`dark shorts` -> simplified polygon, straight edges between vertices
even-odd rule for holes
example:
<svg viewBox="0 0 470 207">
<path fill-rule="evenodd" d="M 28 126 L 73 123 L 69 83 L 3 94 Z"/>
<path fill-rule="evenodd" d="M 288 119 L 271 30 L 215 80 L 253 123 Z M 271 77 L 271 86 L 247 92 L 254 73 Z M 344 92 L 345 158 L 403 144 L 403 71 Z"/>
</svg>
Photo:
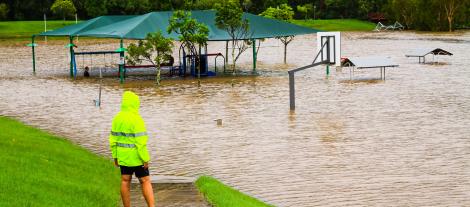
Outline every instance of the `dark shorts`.
<svg viewBox="0 0 470 207">
<path fill-rule="evenodd" d="M 124 166 L 120 166 L 121 175 L 131 175 L 135 173 L 135 176 L 139 178 L 147 176 L 149 176 L 149 170 L 144 168 L 143 164 L 142 166 L 130 167 Z"/>
</svg>

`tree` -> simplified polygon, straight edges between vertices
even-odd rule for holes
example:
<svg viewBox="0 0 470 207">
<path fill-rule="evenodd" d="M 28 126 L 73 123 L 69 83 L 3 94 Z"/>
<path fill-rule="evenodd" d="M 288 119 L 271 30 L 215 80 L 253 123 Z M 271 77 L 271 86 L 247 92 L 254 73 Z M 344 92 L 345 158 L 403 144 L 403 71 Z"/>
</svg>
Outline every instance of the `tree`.
<svg viewBox="0 0 470 207">
<path fill-rule="evenodd" d="M 76 9 L 72 1 L 70 0 L 56 0 L 51 7 L 52 12 L 57 15 L 62 15 L 64 22 L 67 15 L 71 16 L 76 13 Z"/>
<path fill-rule="evenodd" d="M 253 3 L 251 0 L 243 0 L 243 3 L 242 3 L 245 10 L 243 11 L 248 12 L 249 8 L 252 7 Z"/>
<path fill-rule="evenodd" d="M 197 0 L 193 5 L 193 9 L 202 10 L 206 10 L 213 9 L 215 4 L 219 1 L 217 0 Z"/>
<path fill-rule="evenodd" d="M 284 21 L 289 21 L 293 19 L 294 13 L 292 7 L 286 4 L 282 4 L 276 8 L 269 7 L 269 8 L 259 15 L 263 16 Z M 284 64 L 286 64 L 287 46 L 294 38 L 294 36 L 286 36 L 282 37 L 276 37 L 276 39 L 279 39 L 284 45 Z"/>
<path fill-rule="evenodd" d="M 202 23 L 197 22 L 197 20 L 191 17 L 191 13 L 182 11 L 175 11 L 169 21 L 169 25 L 167 29 L 168 33 L 174 32 L 179 34 L 179 41 L 182 43 L 180 49 L 181 47 L 184 51 L 185 47 L 191 56 L 195 57 L 196 63 L 198 59 L 199 60 L 201 47 L 207 45 L 209 31 L 208 27 Z M 201 63 L 202 61 L 198 61 L 198 85 L 200 85 L 200 73 L 202 65 Z M 198 51 L 197 46 L 199 49 Z"/>
<path fill-rule="evenodd" d="M 154 33 L 149 33 L 144 41 L 139 40 L 137 44 L 132 43 L 127 47 L 128 52 L 128 56 L 126 58 L 130 65 L 134 65 L 143 61 L 147 61 L 151 63 L 155 67 L 157 74 L 156 81 L 157 85 L 160 85 L 161 71 L 161 65 L 165 60 L 169 61 L 169 57 L 171 57 L 173 44 L 172 39 L 164 37 L 160 31 Z"/>
<path fill-rule="evenodd" d="M 279 6 L 277 5 L 287 4 L 288 2 L 288 0 L 263 0 L 264 4 L 262 9 L 266 9 L 270 7 L 274 7 L 272 8 Z"/>
<path fill-rule="evenodd" d="M 108 14 L 119 15 L 140 14 L 146 13 L 150 11 L 150 5 L 149 0 L 107 0 L 106 3 L 106 7 L 108 11 Z"/>
<path fill-rule="evenodd" d="M 297 11 L 305 16 L 305 20 L 309 19 L 308 18 L 308 14 L 312 11 L 314 7 L 312 3 L 307 3 L 309 4 L 299 5 L 297 7 Z"/>
<path fill-rule="evenodd" d="M 465 18 L 461 18 L 466 16 L 465 11 L 466 10 L 470 1 L 468 0 L 390 0 L 386 6 L 388 9 L 389 15 L 396 20 L 404 22 L 407 28 L 421 30 L 443 31 L 444 30 L 452 31 L 455 26 L 466 22 Z"/>
<path fill-rule="evenodd" d="M 106 2 L 104 1 L 89 0 L 85 0 L 84 3 L 84 8 L 86 11 L 87 15 L 92 17 L 104 15 L 108 13 L 107 7 L 106 6 Z"/>
<path fill-rule="evenodd" d="M 292 20 L 294 13 L 292 7 L 286 4 L 282 4 L 276 8 L 270 7 L 260 14 L 260 16 L 268 17 L 269 18 L 281 20 L 286 21 Z"/>
<path fill-rule="evenodd" d="M 297 7 L 297 11 L 302 14 L 303 17 L 304 15 L 304 20 L 307 20 L 308 16 L 306 15 L 308 15 L 308 11 L 306 7 L 301 5 L 298 5 Z"/>
<path fill-rule="evenodd" d="M 371 12 L 373 8 L 372 8 L 375 3 L 375 1 L 367 0 L 358 0 L 358 9 L 360 16 L 365 17 Z"/>
<path fill-rule="evenodd" d="M 314 7 L 315 6 L 311 3 L 308 3 L 303 6 L 307 9 L 306 10 L 307 15 L 311 13 L 313 11 Z"/>
<path fill-rule="evenodd" d="M 220 29 L 225 30 L 231 38 L 232 48 L 231 57 L 232 55 L 232 63 L 231 67 L 234 74 L 236 73 L 235 67 L 236 62 L 240 56 L 248 47 L 249 43 L 248 39 L 250 39 L 249 30 L 249 23 L 247 19 L 243 19 L 243 12 L 238 1 L 239 0 L 225 0 L 215 6 L 216 10 L 216 16 L 215 20 L 216 26 Z M 237 49 L 237 55 L 236 51 Z"/>
<path fill-rule="evenodd" d="M 442 2 L 444 5 L 446 15 L 448 22 L 449 28 L 449 32 L 452 32 L 454 22 L 453 22 L 455 15 L 458 11 L 459 8 L 463 5 L 464 5 L 465 0 L 443 0 Z"/>
<path fill-rule="evenodd" d="M 417 8 L 417 1 L 415 0 L 390 0 L 389 5 L 388 5 L 392 11 L 391 12 L 395 17 L 395 19 L 405 24 L 406 28 L 412 28 L 416 20 Z"/>
<path fill-rule="evenodd" d="M 9 11 L 8 5 L 4 3 L 0 3 L 0 20 L 2 20 L 6 19 L 7 15 Z"/>
</svg>

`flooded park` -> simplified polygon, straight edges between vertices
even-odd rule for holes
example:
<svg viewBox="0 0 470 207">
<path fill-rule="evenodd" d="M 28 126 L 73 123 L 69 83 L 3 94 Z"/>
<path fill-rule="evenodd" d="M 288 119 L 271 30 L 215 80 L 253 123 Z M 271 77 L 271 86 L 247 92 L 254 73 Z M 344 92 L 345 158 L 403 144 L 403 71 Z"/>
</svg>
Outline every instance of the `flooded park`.
<svg viewBox="0 0 470 207">
<path fill-rule="evenodd" d="M 189 176 L 210 175 L 239 190 L 276 206 L 381 206 L 386 205 L 409 206 L 466 206 L 470 205 L 470 57 L 470 31 L 450 33 L 381 32 L 342 32 L 342 56 L 390 56 L 399 67 L 388 69 L 386 81 L 380 80 L 380 69 L 359 69 L 351 76 L 349 68 L 331 68 L 330 76 L 326 74 L 324 65 L 296 73 L 296 111 L 289 111 L 289 88 L 287 71 L 311 63 L 316 53 L 316 35 L 297 36 L 288 47 L 287 57 L 288 65 L 283 64 L 283 44 L 275 39 L 268 39 L 261 43 L 258 55 L 258 75 L 246 75 L 203 78 L 201 87 L 197 87 L 197 78 L 165 78 L 160 87 L 156 87 L 152 76 L 130 76 L 122 86 L 116 75 L 103 78 L 102 107 L 96 107 L 93 101 L 98 97 L 99 80 L 96 76 L 96 68 L 119 60 L 102 57 L 77 59 L 77 63 L 91 66 L 92 78 L 69 79 L 69 63 L 66 39 L 50 41 L 46 44 L 38 37 L 36 74 L 32 74 L 31 47 L 0 44 L 0 115 L 11 116 L 31 125 L 66 137 L 92 151 L 111 158 L 108 141 L 112 118 L 120 109 L 121 95 L 124 90 L 132 90 L 142 98 L 140 112 L 146 123 L 149 135 L 149 149 L 152 159 L 150 166 L 152 175 Z M 418 59 L 404 57 L 407 52 L 421 48 L 441 48 L 454 53 L 449 57 L 439 57 L 439 64 L 419 64 Z M 81 39 L 77 42 L 78 50 L 116 50 L 119 46 L 119 40 L 99 40 Z M 238 66 L 249 73 L 252 66 L 250 48 L 240 58 Z M 208 51 L 225 53 L 225 42 L 209 42 Z M 221 119 L 223 124 L 217 124 L 216 119 Z M 209 68 L 214 66 L 211 58 Z"/>
</svg>

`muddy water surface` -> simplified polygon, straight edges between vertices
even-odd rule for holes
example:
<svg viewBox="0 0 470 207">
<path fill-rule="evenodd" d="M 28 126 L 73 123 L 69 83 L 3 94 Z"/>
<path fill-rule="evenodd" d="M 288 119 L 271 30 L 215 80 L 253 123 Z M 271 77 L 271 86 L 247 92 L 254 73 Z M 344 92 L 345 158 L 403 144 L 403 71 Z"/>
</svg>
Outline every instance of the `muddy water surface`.
<svg viewBox="0 0 470 207">
<path fill-rule="evenodd" d="M 387 205 L 410 206 L 470 206 L 470 71 L 468 65 L 470 58 L 470 33 L 440 34 L 398 32 L 394 33 L 343 33 L 343 56 L 390 56 L 401 67 L 387 70 L 387 81 L 380 81 L 380 70 L 375 69 L 355 71 L 351 82 L 349 69 L 332 69 L 332 74 L 327 78 L 323 66 L 296 74 L 297 108 L 295 114 L 288 111 L 288 83 L 287 70 L 310 63 L 314 55 L 316 37 L 312 35 L 298 37 L 289 45 L 288 58 L 289 65 L 282 65 L 282 45 L 275 40 L 264 41 L 258 55 L 260 76 L 232 77 L 203 79 L 202 87 L 198 88 L 194 79 L 179 80 L 175 79 L 165 80 L 163 87 L 155 88 L 150 78 L 134 77 L 121 87 L 115 78 L 105 78 L 104 83 L 102 108 L 96 108 L 93 103 L 98 93 L 98 79 L 68 80 L 67 52 L 61 44 L 40 45 L 37 49 L 38 67 L 36 76 L 32 76 L 30 48 L 3 46 L 0 51 L 0 114 L 15 117 L 27 123 L 67 137 L 99 154 L 109 156 L 107 140 L 112 117 L 119 110 L 120 96 L 125 89 L 133 90 L 141 96 L 141 113 L 146 122 L 150 136 L 149 147 L 152 157 L 152 174 L 195 176 L 205 174 L 212 175 L 240 190 L 277 206 L 380 206 Z M 439 47 L 451 51 L 455 56 L 438 58 L 441 64 L 429 65 L 418 64 L 416 59 L 408 59 L 403 56 L 407 51 L 424 47 Z M 78 50 L 117 49 L 118 43 L 114 41 L 97 43 L 81 41 Z M 95 57 L 93 64 L 89 58 L 78 60 L 79 64 L 109 66 L 114 60 Z M 241 59 L 241 68 L 251 68 L 251 54 L 249 50 Z M 210 43 L 208 52 L 224 52 L 222 43 Z M 219 127 L 214 119 L 223 119 L 223 124 Z"/>
</svg>

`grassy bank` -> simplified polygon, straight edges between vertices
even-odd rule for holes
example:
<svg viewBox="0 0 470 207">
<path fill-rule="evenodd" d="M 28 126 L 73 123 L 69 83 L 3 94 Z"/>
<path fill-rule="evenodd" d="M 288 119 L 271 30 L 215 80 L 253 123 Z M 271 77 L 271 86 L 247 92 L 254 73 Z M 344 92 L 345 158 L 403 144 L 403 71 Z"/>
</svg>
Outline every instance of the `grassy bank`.
<svg viewBox="0 0 470 207">
<path fill-rule="evenodd" d="M 32 35 L 44 32 L 44 21 L 0 21 L 0 39 L 8 39 L 17 38 L 22 39 L 31 38 Z M 52 30 L 69 25 L 75 24 L 75 21 L 69 21 L 55 20 L 47 21 L 47 30 Z"/>
<path fill-rule="evenodd" d="M 0 164 L 1 168 L 0 173 L 0 206 L 117 206 L 120 201 L 119 196 L 119 187 L 120 181 L 119 172 L 109 160 L 98 156 L 64 139 L 25 125 L 12 119 L 0 116 L 0 127 L 2 131 L 0 135 Z"/>
<path fill-rule="evenodd" d="M 268 207 L 272 205 L 266 204 L 259 200 L 242 193 L 232 188 L 227 186 L 215 179 L 211 177 L 205 176 L 200 176 L 196 182 L 196 185 L 199 190 L 204 196 L 209 203 L 215 207 Z"/>
<path fill-rule="evenodd" d="M 318 20 L 314 20 L 310 19 L 308 20 L 292 20 L 291 22 L 299 25 L 313 28 L 326 31 L 371 31 L 375 28 L 375 24 L 370 22 L 358 20 L 356 19 L 338 19 Z"/>
</svg>

